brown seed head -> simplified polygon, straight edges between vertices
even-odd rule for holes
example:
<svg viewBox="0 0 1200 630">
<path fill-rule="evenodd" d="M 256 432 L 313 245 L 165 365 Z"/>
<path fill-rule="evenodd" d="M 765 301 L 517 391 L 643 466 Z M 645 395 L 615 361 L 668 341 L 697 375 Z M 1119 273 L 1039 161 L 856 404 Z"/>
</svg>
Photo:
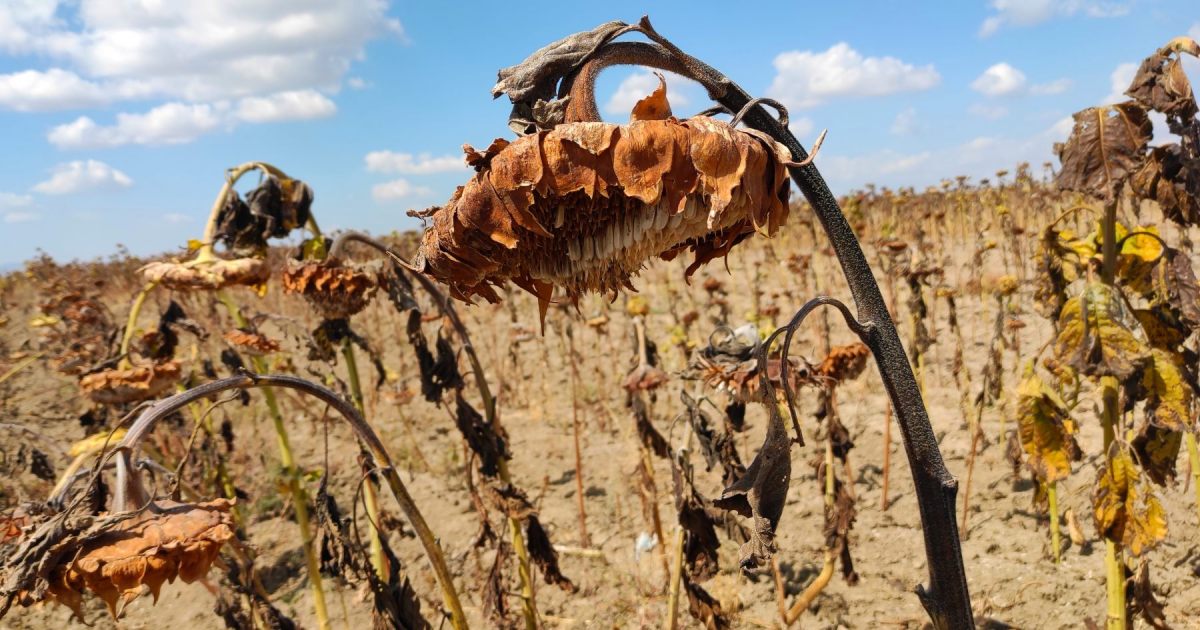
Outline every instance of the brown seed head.
<svg viewBox="0 0 1200 630">
<path fill-rule="evenodd" d="M 97 403 L 114 405 L 154 398 L 175 384 L 181 378 L 181 366 L 179 361 L 171 360 L 154 364 L 107 370 L 85 375 L 79 382 L 81 389 L 88 398 Z"/>
<path fill-rule="evenodd" d="M 265 261 L 255 258 L 240 258 L 229 260 L 217 260 L 207 263 L 194 264 L 160 261 L 150 263 L 142 267 L 139 271 L 147 281 L 156 282 L 169 289 L 188 291 L 193 290 L 217 290 L 228 286 L 261 284 L 269 280 L 270 270 Z"/>
<path fill-rule="evenodd" d="M 333 258 L 320 261 L 291 262 L 285 270 L 282 279 L 285 292 L 302 294 L 324 319 L 342 319 L 358 313 L 368 305 L 377 288 L 376 280 L 372 275 L 343 265 Z"/>
</svg>

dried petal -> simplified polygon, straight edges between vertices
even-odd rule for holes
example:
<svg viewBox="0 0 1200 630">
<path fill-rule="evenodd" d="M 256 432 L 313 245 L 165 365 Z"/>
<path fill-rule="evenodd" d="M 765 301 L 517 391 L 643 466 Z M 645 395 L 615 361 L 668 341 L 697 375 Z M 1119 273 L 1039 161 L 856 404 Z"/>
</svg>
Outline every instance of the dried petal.
<svg viewBox="0 0 1200 630">
<path fill-rule="evenodd" d="M 88 398 L 97 403 L 114 405 L 154 398 L 174 385 L 181 378 L 181 366 L 179 361 L 172 360 L 149 365 L 107 370 L 86 375 L 80 381 L 80 387 Z"/>
<path fill-rule="evenodd" d="M 342 319 L 358 313 L 368 305 L 378 286 L 373 276 L 367 273 L 341 265 L 339 261 L 327 259 L 323 261 L 290 262 L 281 279 L 286 293 L 300 293 L 318 312 L 324 319 Z"/>
</svg>

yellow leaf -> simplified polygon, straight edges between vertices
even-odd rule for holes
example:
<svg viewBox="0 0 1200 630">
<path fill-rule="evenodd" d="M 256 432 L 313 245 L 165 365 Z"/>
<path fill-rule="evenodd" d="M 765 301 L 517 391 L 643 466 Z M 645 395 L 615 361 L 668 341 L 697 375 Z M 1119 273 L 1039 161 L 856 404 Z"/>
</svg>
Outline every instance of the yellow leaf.
<svg viewBox="0 0 1200 630">
<path fill-rule="evenodd" d="M 203 247 L 203 243 L 197 239 L 189 239 L 187 242 L 187 253 L 191 254 L 197 251 Z"/>
<path fill-rule="evenodd" d="M 1175 353 L 1160 349 L 1154 349 L 1151 353 L 1151 360 L 1143 374 L 1142 383 L 1148 393 L 1147 402 L 1147 415 L 1156 426 L 1174 431 L 1183 431 L 1189 429 L 1194 392 L 1183 376 L 1185 367 L 1182 357 Z"/>
<path fill-rule="evenodd" d="M 1136 228 L 1137 234 L 1127 237 L 1122 233 L 1117 239 L 1124 239 L 1117 261 L 1117 272 L 1124 285 L 1140 293 L 1147 293 L 1153 289 L 1153 271 L 1164 254 L 1164 249 L 1161 241 L 1153 237 L 1159 234 L 1157 227 L 1150 225 Z M 1118 232 L 1125 232 L 1123 226 Z"/>
<path fill-rule="evenodd" d="M 1118 443 L 1114 443 L 1103 466 L 1099 471 L 1092 497 L 1095 521 L 1099 535 L 1122 545 L 1134 555 L 1139 556 L 1165 539 L 1167 532 L 1165 513 L 1151 486 L 1144 481 L 1130 454 Z"/>
<path fill-rule="evenodd" d="M 1068 407 L 1056 391 L 1050 388 L 1036 372 L 1030 372 L 1018 388 L 1018 435 L 1021 445 L 1027 456 L 1026 464 L 1040 482 L 1047 483 L 1065 479 L 1069 474 L 1072 455 L 1079 452 L 1073 436 L 1075 426 L 1070 421 Z"/>
<path fill-rule="evenodd" d="M 54 315 L 41 315 L 30 319 L 29 326 L 34 328 L 49 327 L 61 323 L 61 319 Z"/>
<path fill-rule="evenodd" d="M 1146 334 L 1148 342 L 1152 347 L 1168 350 L 1178 347 L 1186 338 L 1186 334 L 1191 332 L 1180 322 L 1164 321 L 1164 317 L 1174 318 L 1173 314 L 1164 309 L 1137 309 L 1133 313 Z"/>
<path fill-rule="evenodd" d="M 1142 332 L 1135 317 L 1129 313 L 1123 301 L 1113 287 L 1094 281 L 1088 285 L 1082 294 L 1067 300 L 1059 317 L 1059 333 L 1055 343 L 1055 357 L 1087 376 L 1115 376 L 1122 380 L 1129 377 L 1148 356 L 1147 348 L 1139 336 Z"/>
<path fill-rule="evenodd" d="M 112 432 L 111 439 L 108 432 L 97 433 L 72 444 L 68 452 L 71 457 L 77 457 L 81 455 L 99 452 L 104 446 L 107 443 L 110 448 L 119 443 L 124 437 L 127 429 L 119 428 Z"/>
</svg>

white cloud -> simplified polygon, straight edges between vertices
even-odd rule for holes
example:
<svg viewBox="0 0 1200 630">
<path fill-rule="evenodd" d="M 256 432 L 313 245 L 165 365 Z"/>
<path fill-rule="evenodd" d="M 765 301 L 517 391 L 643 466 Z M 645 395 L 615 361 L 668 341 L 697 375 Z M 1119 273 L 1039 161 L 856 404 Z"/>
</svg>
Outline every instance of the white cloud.
<svg viewBox="0 0 1200 630">
<path fill-rule="evenodd" d="M 990 97 L 1006 96 L 1018 93 L 1025 89 L 1026 77 L 1023 72 L 1009 64 L 1003 62 L 992 65 L 970 84 L 971 89 Z"/>
<path fill-rule="evenodd" d="M 891 126 L 890 131 L 893 135 L 904 136 L 913 135 L 918 129 L 918 123 L 915 108 L 908 107 L 897 114 Z"/>
<path fill-rule="evenodd" d="M 20 0 L 0 3 L 0 50 L 46 58 L 103 87 L 137 85 L 142 95 L 153 95 L 161 99 L 206 102 L 302 90 L 336 91 L 353 62 L 361 58 L 367 42 L 388 35 L 404 40 L 401 23 L 387 16 L 388 0 L 341 0 L 328 2 L 279 0 L 208 0 L 204 2 L 129 0 Z M 68 4 L 73 9 L 70 21 L 59 15 Z M 43 103 L 48 108 L 63 108 L 64 101 Z M 120 93 L 115 98 L 133 98 Z"/>
<path fill-rule="evenodd" d="M 397 179 L 388 182 L 375 185 L 372 189 L 372 197 L 378 202 L 390 202 L 412 197 L 426 196 L 433 193 L 429 188 L 412 185 L 408 180 L 402 179 Z"/>
<path fill-rule="evenodd" d="M 372 86 L 371 84 L 361 77 L 349 77 L 346 82 L 347 86 L 355 90 L 362 90 Z"/>
<path fill-rule="evenodd" d="M 622 116 L 628 116 L 637 102 L 657 90 L 660 84 L 658 77 L 650 71 L 634 73 L 624 79 L 602 108 L 605 113 Z M 664 78 L 667 84 L 667 97 L 673 108 L 689 106 L 691 101 L 687 92 L 692 84 L 688 79 L 673 73 L 663 72 Z"/>
<path fill-rule="evenodd" d="M 813 131 L 815 126 L 814 121 L 807 117 L 790 117 L 788 128 L 799 141 L 807 146 L 809 142 L 815 141 L 815 138 L 808 138 Z"/>
<path fill-rule="evenodd" d="M 982 103 L 972 103 L 967 110 L 972 115 L 989 120 L 997 120 L 1007 116 L 1009 112 L 1005 106 Z"/>
<path fill-rule="evenodd" d="M 464 158 L 460 156 L 439 156 L 435 157 L 428 153 L 423 153 L 416 155 L 409 153 L 400 153 L 383 150 L 370 152 L 365 156 L 364 160 L 367 171 L 379 173 L 391 173 L 411 175 L 419 175 L 459 171 L 467 168 Z"/>
<path fill-rule="evenodd" d="M 37 220 L 41 216 L 36 213 L 24 211 L 13 211 L 4 213 L 3 218 L 4 223 L 12 224 L 29 222 Z"/>
<path fill-rule="evenodd" d="M 31 205 L 33 200 L 31 196 L 5 192 L 0 192 L 0 208 L 10 208 L 25 207 Z"/>
<path fill-rule="evenodd" d="M 1055 18 L 1062 18 L 1083 15 L 1089 17 L 1114 17 L 1125 15 L 1129 10 L 1128 3 L 1103 0 L 993 0 L 989 3 L 995 14 L 986 18 L 979 29 L 979 37 L 988 37 L 994 34 L 1004 26 L 1029 27 L 1043 23 Z"/>
<path fill-rule="evenodd" d="M 331 116 L 336 112 L 336 105 L 327 97 L 313 90 L 299 90 L 278 93 L 264 97 L 246 97 L 239 102 L 235 115 L 238 120 L 255 123 L 288 121 L 321 118 Z"/>
<path fill-rule="evenodd" d="M 1110 93 L 1102 99 L 1102 104 L 1110 104 L 1122 102 L 1130 99 L 1124 93 L 1129 87 L 1136 74 L 1138 68 L 1138 64 L 1130 62 L 1119 64 L 1110 75 Z"/>
<path fill-rule="evenodd" d="M 865 57 L 842 41 L 823 52 L 803 51 L 790 51 L 779 54 L 774 61 L 777 74 L 767 91 L 768 95 L 782 101 L 791 108 L 811 108 L 833 99 L 878 96 L 902 92 L 927 90 L 940 84 L 940 76 L 933 65 L 916 66 L 893 57 Z"/>
<path fill-rule="evenodd" d="M 108 148 L 131 144 L 148 145 L 161 145 L 187 143 L 221 126 L 225 116 L 220 105 L 172 103 L 167 103 L 142 114 L 119 113 L 114 125 L 99 125 L 89 117 L 83 116 L 72 122 L 54 127 L 48 134 L 48 140 L 60 149 Z"/>
<path fill-rule="evenodd" d="M 167 213 L 162 216 L 164 221 L 171 224 L 183 224 L 192 222 L 193 218 L 188 215 L 180 213 Z"/>
<path fill-rule="evenodd" d="M 81 160 L 58 164 L 52 169 L 50 178 L 33 186 L 34 191 L 49 195 L 63 195 L 98 189 L 127 188 L 133 184 L 132 179 L 122 172 L 113 168 L 107 164 L 96 160 Z"/>
<path fill-rule="evenodd" d="M 46 71 L 30 70 L 0 75 L 0 107 L 24 112 L 91 107 L 106 103 L 110 99 L 99 85 L 83 79 L 73 72 L 57 68 L 52 68 Z"/>
</svg>

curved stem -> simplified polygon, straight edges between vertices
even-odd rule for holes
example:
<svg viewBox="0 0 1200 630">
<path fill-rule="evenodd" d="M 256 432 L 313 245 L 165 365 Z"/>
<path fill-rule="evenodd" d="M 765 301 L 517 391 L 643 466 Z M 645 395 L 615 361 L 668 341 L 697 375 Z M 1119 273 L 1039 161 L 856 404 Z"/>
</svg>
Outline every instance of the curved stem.
<svg viewBox="0 0 1200 630">
<path fill-rule="evenodd" d="M 119 368 L 128 368 L 130 364 L 128 355 L 138 317 L 146 299 L 151 291 L 157 286 L 158 281 L 151 281 L 145 285 L 135 298 L 132 304 L 128 315 L 119 350 L 119 356 L 121 356 Z"/>
<path fill-rule="evenodd" d="M 945 467 L 921 394 L 895 326 L 857 238 L 815 164 L 792 166 L 788 170 L 823 227 L 837 256 L 858 311 L 858 320 L 874 322 L 874 328 L 864 336 L 864 342 L 872 351 L 887 393 L 893 404 L 913 476 L 922 523 L 930 581 L 929 591 L 918 586 L 917 593 L 935 628 L 974 628 L 974 621 L 955 516 L 958 483 Z M 733 113 L 742 110 L 752 97 L 720 72 L 681 51 L 655 31 L 647 18 L 643 18 L 636 29 L 658 44 L 648 65 L 677 72 L 703 84 L 711 97 Z M 796 162 L 803 162 L 810 156 L 789 130 L 760 106 L 754 106 L 745 117 L 746 125 L 765 133 L 789 148 Z"/>
<path fill-rule="evenodd" d="M 142 440 L 147 436 L 157 422 L 193 402 L 232 389 L 263 388 L 266 393 L 273 387 L 292 389 L 313 397 L 325 404 L 341 415 L 355 435 L 366 447 L 379 468 L 422 543 L 437 576 L 456 629 L 467 629 L 466 620 L 453 585 L 453 579 L 435 538 L 398 475 L 382 442 L 354 406 L 327 388 L 294 376 L 244 373 L 212 381 L 157 402 L 141 414 L 129 429 L 124 438 L 116 448 L 118 468 L 118 490 L 120 497 L 146 495 L 136 475 L 131 474 L 133 456 Z M 131 502 L 126 498 L 122 502 L 114 503 L 114 512 L 130 508 Z"/>
<path fill-rule="evenodd" d="M 206 262 L 216 258 L 213 249 L 215 244 L 217 224 L 220 213 L 224 207 L 228 197 L 237 181 L 245 174 L 253 170 L 258 170 L 268 175 L 279 170 L 260 162 L 248 162 L 230 169 L 227 173 L 225 182 L 219 192 L 210 210 L 200 248 L 194 260 L 198 262 Z"/>
</svg>

